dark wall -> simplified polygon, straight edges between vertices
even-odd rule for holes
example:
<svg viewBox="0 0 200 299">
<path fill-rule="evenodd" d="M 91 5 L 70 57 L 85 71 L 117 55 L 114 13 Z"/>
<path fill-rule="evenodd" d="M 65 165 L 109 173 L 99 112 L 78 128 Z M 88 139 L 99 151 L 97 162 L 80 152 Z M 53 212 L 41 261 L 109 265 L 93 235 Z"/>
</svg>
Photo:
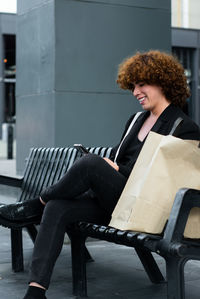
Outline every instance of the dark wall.
<svg viewBox="0 0 200 299">
<path fill-rule="evenodd" d="M 199 87 L 200 83 L 199 63 L 200 59 L 200 30 L 191 29 L 177 28 L 172 28 L 172 45 L 173 49 L 180 60 L 184 67 L 187 71 L 189 84 L 191 91 L 191 95 L 188 102 L 188 108 L 187 112 L 189 112 L 189 116 L 200 126 L 200 91 Z"/>
<path fill-rule="evenodd" d="M 138 106 L 130 94 L 122 92 L 116 85 L 116 77 L 118 65 L 124 58 L 132 54 L 137 50 L 146 50 L 150 48 L 170 49 L 170 10 L 169 1 L 158 3 L 158 1 L 73 1 L 60 0 L 56 3 L 55 16 L 56 22 L 55 26 L 56 44 L 55 84 L 56 94 L 56 116 L 57 132 L 64 130 L 65 134 L 56 134 L 56 143 L 60 145 L 71 144 L 80 141 L 87 145 L 101 144 L 112 145 L 118 141 L 125 122 L 128 116 L 136 110 Z"/>
<path fill-rule="evenodd" d="M 170 0 L 165 1 L 147 0 L 106 0 L 78 1 L 72 0 L 46 1 L 35 1 L 18 0 L 17 63 L 17 163 L 19 172 L 22 168 L 23 162 L 31 146 L 70 146 L 74 143 L 81 142 L 87 145 L 114 145 L 119 139 L 126 120 L 132 113 L 141 109 L 129 92 L 124 92 L 117 87 L 116 82 L 118 64 L 126 57 L 132 55 L 137 50 L 159 49 L 170 50 L 171 44 L 171 13 Z"/>
</svg>

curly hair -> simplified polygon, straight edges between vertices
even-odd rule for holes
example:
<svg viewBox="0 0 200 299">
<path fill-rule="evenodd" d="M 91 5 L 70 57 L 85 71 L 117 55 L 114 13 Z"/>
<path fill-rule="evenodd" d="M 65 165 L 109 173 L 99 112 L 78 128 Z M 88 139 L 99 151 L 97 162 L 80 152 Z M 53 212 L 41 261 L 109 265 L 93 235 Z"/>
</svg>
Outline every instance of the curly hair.
<svg viewBox="0 0 200 299">
<path fill-rule="evenodd" d="M 146 84 L 160 86 L 164 95 L 168 101 L 177 106 L 181 107 L 185 104 L 186 100 L 190 95 L 190 91 L 187 83 L 187 79 L 184 73 L 184 69 L 175 56 L 156 50 L 152 50 L 147 52 L 142 53 L 138 52 L 133 56 L 127 59 L 120 64 L 118 74 L 117 82 L 122 89 L 134 90 L 134 84 L 141 82 Z"/>
</svg>

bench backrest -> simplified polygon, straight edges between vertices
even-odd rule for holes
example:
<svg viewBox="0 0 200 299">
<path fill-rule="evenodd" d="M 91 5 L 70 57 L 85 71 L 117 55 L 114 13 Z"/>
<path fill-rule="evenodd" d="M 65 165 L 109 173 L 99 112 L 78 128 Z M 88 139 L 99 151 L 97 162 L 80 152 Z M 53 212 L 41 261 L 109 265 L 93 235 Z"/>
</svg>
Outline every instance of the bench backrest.
<svg viewBox="0 0 200 299">
<path fill-rule="evenodd" d="M 67 148 L 32 148 L 30 151 L 29 157 L 27 158 L 22 185 L 22 192 L 19 198 L 19 201 L 23 201 L 32 198 L 37 197 L 44 188 L 53 184 L 57 182 L 67 171 L 70 168 L 77 158 L 78 158 L 82 155 L 73 147 L 69 147 Z M 92 148 L 88 148 L 91 153 L 94 153 L 103 157 L 109 157 L 111 152 L 112 148 L 98 147 L 94 147 Z"/>
</svg>

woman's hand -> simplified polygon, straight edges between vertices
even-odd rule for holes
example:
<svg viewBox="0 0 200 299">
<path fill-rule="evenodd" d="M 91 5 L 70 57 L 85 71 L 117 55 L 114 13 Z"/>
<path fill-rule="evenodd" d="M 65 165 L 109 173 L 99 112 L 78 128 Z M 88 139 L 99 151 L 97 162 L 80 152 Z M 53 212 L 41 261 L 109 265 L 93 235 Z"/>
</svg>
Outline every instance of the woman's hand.
<svg viewBox="0 0 200 299">
<path fill-rule="evenodd" d="M 119 166 L 118 165 L 108 158 L 104 158 L 105 161 L 112 167 L 117 171 L 119 170 Z"/>
</svg>

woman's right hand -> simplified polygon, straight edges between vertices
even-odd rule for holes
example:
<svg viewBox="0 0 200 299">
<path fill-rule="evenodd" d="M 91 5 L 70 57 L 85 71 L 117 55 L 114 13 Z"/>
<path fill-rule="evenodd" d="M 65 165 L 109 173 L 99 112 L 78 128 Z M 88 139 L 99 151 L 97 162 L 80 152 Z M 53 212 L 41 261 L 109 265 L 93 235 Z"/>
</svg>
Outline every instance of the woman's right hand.
<svg viewBox="0 0 200 299">
<path fill-rule="evenodd" d="M 117 171 L 119 171 L 119 166 L 111 160 L 108 158 L 104 158 L 105 161 L 112 167 Z"/>
</svg>

